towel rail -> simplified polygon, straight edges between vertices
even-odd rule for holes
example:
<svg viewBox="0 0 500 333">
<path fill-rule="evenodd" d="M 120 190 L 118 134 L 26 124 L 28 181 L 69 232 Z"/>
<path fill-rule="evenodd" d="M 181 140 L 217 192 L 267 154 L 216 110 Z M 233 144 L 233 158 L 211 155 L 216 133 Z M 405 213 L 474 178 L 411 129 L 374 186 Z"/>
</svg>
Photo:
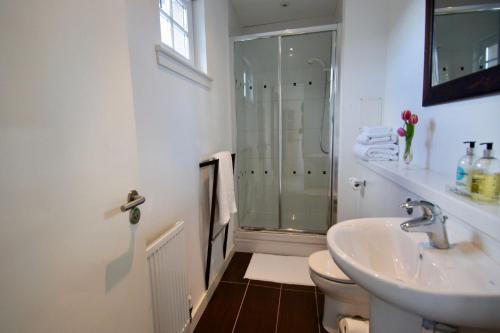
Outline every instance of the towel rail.
<svg viewBox="0 0 500 333">
<path fill-rule="evenodd" d="M 213 170 L 214 174 L 213 176 L 212 193 L 212 197 L 210 209 L 210 221 L 208 241 L 207 257 L 206 261 L 205 274 L 205 287 L 207 290 L 209 286 L 210 274 L 211 259 L 212 249 L 212 243 L 219 234 L 224 230 L 225 232 L 224 236 L 223 249 L 223 256 L 225 259 L 227 244 L 229 222 L 214 235 L 214 230 L 215 212 L 217 197 L 217 185 L 218 179 L 219 159 L 210 159 L 199 163 L 199 167 L 201 168 L 213 165 L 214 166 Z M 234 173 L 235 161 L 235 153 L 231 154 L 232 159 L 233 171 Z"/>
</svg>

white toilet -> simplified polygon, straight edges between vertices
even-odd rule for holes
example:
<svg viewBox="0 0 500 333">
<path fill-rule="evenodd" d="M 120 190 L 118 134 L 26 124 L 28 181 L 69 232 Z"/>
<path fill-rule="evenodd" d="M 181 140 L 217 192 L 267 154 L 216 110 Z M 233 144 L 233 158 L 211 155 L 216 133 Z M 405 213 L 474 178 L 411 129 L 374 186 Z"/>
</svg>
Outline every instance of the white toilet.
<svg viewBox="0 0 500 333">
<path fill-rule="evenodd" d="M 309 256 L 309 270 L 311 279 L 315 284 L 325 295 L 323 322 L 323 327 L 329 332 L 338 332 L 338 324 L 339 316 L 351 316 L 349 317 L 360 316 L 364 318 L 369 318 L 369 294 L 346 276 L 333 260 L 328 250 L 316 252 Z"/>
</svg>

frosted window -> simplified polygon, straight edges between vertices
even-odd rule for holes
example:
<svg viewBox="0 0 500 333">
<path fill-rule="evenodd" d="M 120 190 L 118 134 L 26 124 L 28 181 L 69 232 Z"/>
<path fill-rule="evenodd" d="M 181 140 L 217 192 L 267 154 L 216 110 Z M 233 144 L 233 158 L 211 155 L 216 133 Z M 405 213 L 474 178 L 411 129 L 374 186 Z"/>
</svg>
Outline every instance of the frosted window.
<svg viewBox="0 0 500 333">
<path fill-rule="evenodd" d="M 170 0 L 161 0 L 160 3 L 160 7 L 163 11 L 169 15 L 170 15 L 171 11 Z"/>
<path fill-rule="evenodd" d="M 181 54 L 185 55 L 188 54 L 186 45 L 187 43 L 187 37 L 185 32 L 180 28 L 176 25 L 174 27 L 174 46 L 175 50 Z"/>
<path fill-rule="evenodd" d="M 161 38 L 162 43 L 170 47 L 173 47 L 172 36 L 172 25 L 169 18 L 161 13 L 160 18 Z"/>
<path fill-rule="evenodd" d="M 177 0 L 172 0 L 173 10 L 173 17 L 176 23 L 185 30 L 187 30 L 187 17 L 186 13 L 187 11 L 185 7 Z"/>
<path fill-rule="evenodd" d="M 182 56 L 191 61 L 190 49 L 191 37 L 190 31 L 191 5 L 190 1 L 186 0 L 160 0 L 160 21 L 161 39 L 162 43 L 173 49 Z"/>
</svg>

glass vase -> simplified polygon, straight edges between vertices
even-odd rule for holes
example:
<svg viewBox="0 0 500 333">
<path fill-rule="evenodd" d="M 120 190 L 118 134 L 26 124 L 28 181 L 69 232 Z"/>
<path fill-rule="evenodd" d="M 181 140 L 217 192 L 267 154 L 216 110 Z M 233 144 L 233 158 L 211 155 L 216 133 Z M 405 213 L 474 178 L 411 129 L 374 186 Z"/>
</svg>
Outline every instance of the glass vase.
<svg viewBox="0 0 500 333">
<path fill-rule="evenodd" d="M 403 161 L 408 165 L 412 162 L 413 158 L 412 146 L 412 138 L 406 138 L 405 150 L 403 156 Z"/>
</svg>

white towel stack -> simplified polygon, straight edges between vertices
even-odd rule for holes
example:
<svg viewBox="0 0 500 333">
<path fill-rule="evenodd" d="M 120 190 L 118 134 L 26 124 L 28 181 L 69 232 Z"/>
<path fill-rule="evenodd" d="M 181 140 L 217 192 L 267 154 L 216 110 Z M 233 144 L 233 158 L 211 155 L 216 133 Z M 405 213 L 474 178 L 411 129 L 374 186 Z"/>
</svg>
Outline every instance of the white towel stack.
<svg viewBox="0 0 500 333">
<path fill-rule="evenodd" d="M 397 161 L 399 152 L 398 139 L 397 135 L 394 134 L 392 128 L 388 127 L 363 127 L 360 134 L 357 138 L 357 142 L 354 148 L 355 154 L 360 158 L 366 161 Z"/>
</svg>

